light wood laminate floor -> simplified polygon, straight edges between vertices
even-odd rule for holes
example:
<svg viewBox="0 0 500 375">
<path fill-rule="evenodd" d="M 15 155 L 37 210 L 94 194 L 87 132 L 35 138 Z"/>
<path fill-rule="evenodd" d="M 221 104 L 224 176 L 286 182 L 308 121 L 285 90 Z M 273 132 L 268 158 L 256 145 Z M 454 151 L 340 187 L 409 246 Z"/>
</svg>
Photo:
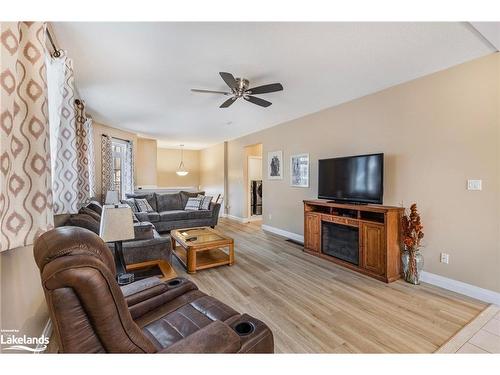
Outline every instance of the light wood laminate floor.
<svg viewBox="0 0 500 375">
<path fill-rule="evenodd" d="M 193 279 L 201 290 L 221 300 L 239 311 L 248 313 L 266 322 L 274 333 L 276 353 L 355 353 L 411 352 L 430 353 L 435 351 L 487 307 L 485 303 L 426 284 L 414 286 L 399 280 L 389 285 L 304 253 L 300 246 L 287 242 L 282 237 L 263 231 L 258 224 L 243 224 L 227 219 L 221 219 L 217 229 L 235 239 L 235 266 L 224 266 L 188 275 L 178 263 L 173 262 L 178 274 Z"/>
</svg>

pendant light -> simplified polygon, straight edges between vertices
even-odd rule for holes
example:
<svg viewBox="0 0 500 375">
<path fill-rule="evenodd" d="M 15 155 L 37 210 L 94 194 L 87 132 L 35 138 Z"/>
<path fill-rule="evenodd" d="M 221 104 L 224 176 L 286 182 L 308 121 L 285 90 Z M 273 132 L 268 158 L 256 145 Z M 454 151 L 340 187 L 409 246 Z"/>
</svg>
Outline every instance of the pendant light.
<svg viewBox="0 0 500 375">
<path fill-rule="evenodd" d="M 184 145 L 181 144 L 180 146 L 181 148 L 181 161 L 179 165 L 178 169 L 176 172 L 177 175 L 180 176 L 185 176 L 189 173 L 185 167 L 184 165 L 183 158 L 183 149 Z"/>
</svg>

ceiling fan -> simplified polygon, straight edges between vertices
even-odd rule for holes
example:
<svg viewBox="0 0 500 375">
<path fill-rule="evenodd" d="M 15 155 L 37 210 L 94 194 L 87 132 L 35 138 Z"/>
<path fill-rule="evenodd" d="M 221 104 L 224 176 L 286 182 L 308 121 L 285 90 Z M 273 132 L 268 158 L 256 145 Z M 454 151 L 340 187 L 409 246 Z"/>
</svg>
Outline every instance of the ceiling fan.
<svg viewBox="0 0 500 375">
<path fill-rule="evenodd" d="M 233 104 L 239 97 L 254 104 L 264 107 L 269 107 L 272 103 L 263 99 L 253 96 L 255 94 L 261 94 L 274 92 L 283 90 L 283 86 L 279 83 L 276 83 L 259 86 L 253 88 L 249 88 L 249 80 L 242 78 L 235 78 L 231 73 L 223 72 L 218 73 L 231 90 L 230 92 L 196 89 L 191 89 L 192 92 L 221 94 L 226 95 L 231 95 L 231 97 L 221 104 L 219 108 L 226 108 Z"/>
</svg>

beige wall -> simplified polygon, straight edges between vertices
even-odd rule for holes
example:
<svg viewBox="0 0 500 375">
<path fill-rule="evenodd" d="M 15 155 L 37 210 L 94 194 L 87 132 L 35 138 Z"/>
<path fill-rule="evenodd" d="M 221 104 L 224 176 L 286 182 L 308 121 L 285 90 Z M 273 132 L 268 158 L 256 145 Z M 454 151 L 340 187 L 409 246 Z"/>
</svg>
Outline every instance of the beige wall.
<svg viewBox="0 0 500 375">
<path fill-rule="evenodd" d="M 228 146 L 229 214 L 244 218 L 247 201 L 244 186 L 244 172 L 245 146 L 262 142 L 264 165 L 269 151 L 284 150 L 284 180 L 266 180 L 267 167 L 263 167 L 263 219 L 265 224 L 298 234 L 303 234 L 303 213 L 302 200 L 317 197 L 317 160 L 322 158 L 380 152 L 385 152 L 385 185 L 384 204 L 391 205 L 418 203 L 425 228 L 425 270 L 447 277 L 500 292 L 500 159 L 500 123 L 499 119 L 500 55 L 496 54 L 467 63 L 328 109 L 231 141 Z M 310 153 L 310 188 L 289 187 L 289 157 L 296 153 Z M 466 191 L 466 179 L 483 179 L 483 191 Z M 449 265 L 439 262 L 440 252 L 450 253 Z"/>
<path fill-rule="evenodd" d="M 200 151 L 196 150 L 184 150 L 184 165 L 190 173 L 186 176 L 179 176 L 175 173 L 177 170 L 180 163 L 181 153 L 180 149 L 172 149 L 158 148 L 157 153 L 157 183 L 159 188 L 174 187 L 193 187 L 197 189 L 200 183 Z"/>
<path fill-rule="evenodd" d="M 248 146 L 245 147 L 245 152 L 247 156 L 262 156 L 263 148 L 262 144 L 260 143 L 257 144 Z"/>
<path fill-rule="evenodd" d="M 48 313 L 40 280 L 39 271 L 34 260 L 32 246 L 28 246 L 9 250 L 0 253 L 0 303 L 1 307 L 0 318 L 0 329 L 15 329 L 19 330 L 19 335 L 36 336 L 40 336 L 48 319 Z"/>
<path fill-rule="evenodd" d="M 144 187 L 149 186 L 157 186 L 157 142 L 155 139 L 137 138 L 137 150 L 135 170 L 136 170 L 136 186 Z"/>
<path fill-rule="evenodd" d="M 262 157 L 260 156 L 249 156 L 248 159 L 248 181 L 250 182 L 254 180 L 262 180 L 262 175 L 263 177 L 262 170 Z"/>
<path fill-rule="evenodd" d="M 102 179 L 101 166 L 101 138 L 102 134 L 105 134 L 117 138 L 133 142 L 134 152 L 134 164 L 137 164 L 137 138 L 136 134 L 111 127 L 100 123 L 94 122 L 94 140 L 95 162 L 96 190 L 98 198 L 101 196 L 101 183 Z"/>
<path fill-rule="evenodd" d="M 224 144 L 222 143 L 200 151 L 200 189 L 206 192 L 206 195 L 210 195 L 216 197 L 220 194 L 224 194 Z"/>
</svg>

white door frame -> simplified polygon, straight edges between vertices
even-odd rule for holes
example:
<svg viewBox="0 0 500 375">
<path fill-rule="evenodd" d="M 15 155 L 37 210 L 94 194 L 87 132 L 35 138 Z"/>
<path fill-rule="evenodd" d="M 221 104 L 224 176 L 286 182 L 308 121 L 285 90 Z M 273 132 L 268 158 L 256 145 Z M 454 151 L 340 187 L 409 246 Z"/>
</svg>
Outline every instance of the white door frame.
<svg viewBox="0 0 500 375">
<path fill-rule="evenodd" d="M 250 172 L 250 160 L 252 159 L 256 159 L 261 161 L 261 166 L 262 164 L 262 156 L 255 156 L 249 155 L 247 158 L 247 179 L 246 183 L 247 189 L 247 216 L 249 221 L 256 220 L 260 220 L 262 216 L 263 215 L 252 215 L 251 210 L 251 187 L 250 183 L 251 183 L 250 175 L 249 170 Z"/>
</svg>

